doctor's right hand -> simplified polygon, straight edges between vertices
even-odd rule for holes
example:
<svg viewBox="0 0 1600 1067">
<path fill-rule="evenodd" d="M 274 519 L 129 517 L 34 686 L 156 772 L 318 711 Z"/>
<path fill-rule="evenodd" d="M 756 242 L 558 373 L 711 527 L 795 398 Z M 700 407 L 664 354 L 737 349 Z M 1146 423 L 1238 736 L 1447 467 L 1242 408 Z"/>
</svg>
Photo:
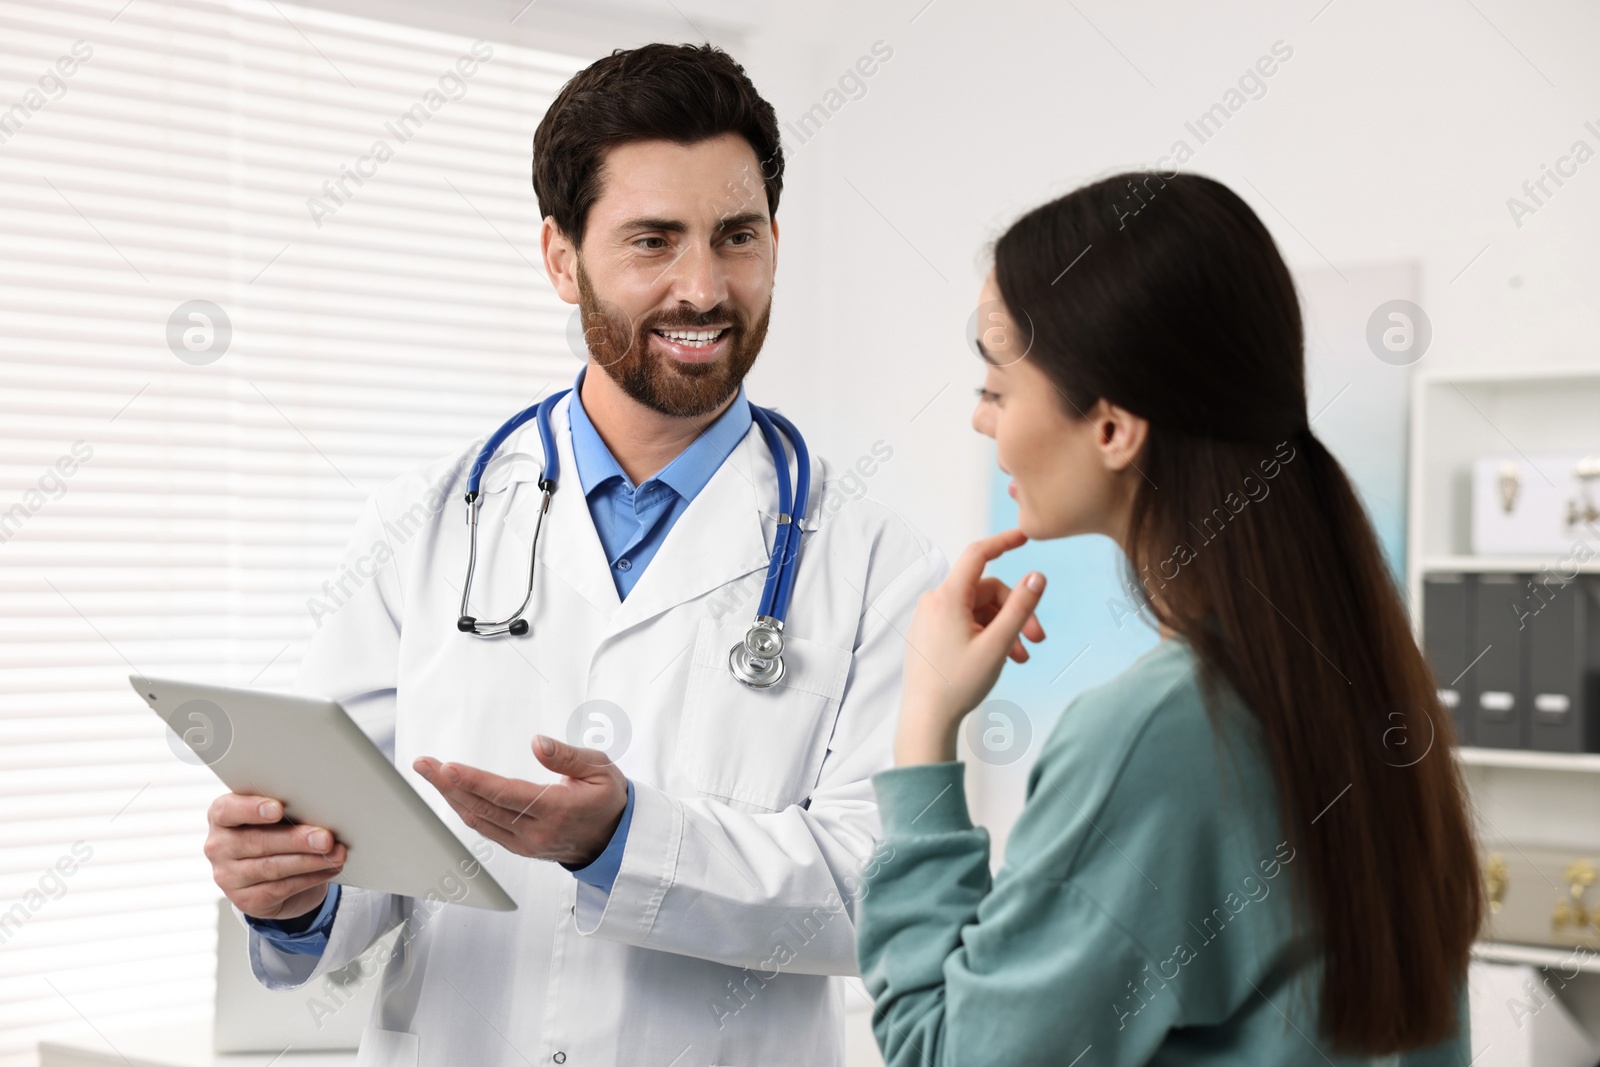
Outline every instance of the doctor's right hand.
<svg viewBox="0 0 1600 1067">
<path fill-rule="evenodd" d="M 284 920 L 299 917 L 320 908 L 327 895 L 327 883 L 341 871 L 348 854 L 345 846 L 335 841 L 331 832 L 315 826 L 283 823 L 283 806 L 273 798 L 229 793 L 214 800 L 208 811 L 209 830 L 203 851 L 213 867 L 214 880 L 233 904 L 248 916 L 259 919 Z"/>
</svg>

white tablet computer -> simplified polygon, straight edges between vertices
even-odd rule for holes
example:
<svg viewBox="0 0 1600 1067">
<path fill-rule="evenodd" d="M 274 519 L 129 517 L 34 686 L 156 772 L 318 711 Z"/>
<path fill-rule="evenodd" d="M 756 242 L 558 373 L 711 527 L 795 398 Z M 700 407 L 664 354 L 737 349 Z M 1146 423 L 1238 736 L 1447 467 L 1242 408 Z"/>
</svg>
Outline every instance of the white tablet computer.
<svg viewBox="0 0 1600 1067">
<path fill-rule="evenodd" d="M 207 765 L 233 793 L 273 797 L 283 803 L 287 821 L 326 827 L 347 847 L 347 863 L 333 882 L 421 898 L 434 894 L 446 901 L 494 910 L 515 910 L 512 899 L 337 702 L 328 699 L 135 676 L 129 682 L 182 742 L 191 761 Z"/>
</svg>

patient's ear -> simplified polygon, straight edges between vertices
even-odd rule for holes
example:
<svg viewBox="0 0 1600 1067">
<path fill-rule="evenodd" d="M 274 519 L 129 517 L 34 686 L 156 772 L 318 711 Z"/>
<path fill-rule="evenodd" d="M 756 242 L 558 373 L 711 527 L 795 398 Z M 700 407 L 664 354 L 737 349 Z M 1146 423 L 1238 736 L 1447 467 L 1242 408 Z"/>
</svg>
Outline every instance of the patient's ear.
<svg viewBox="0 0 1600 1067">
<path fill-rule="evenodd" d="M 1147 420 L 1101 397 L 1087 415 L 1093 427 L 1095 444 L 1108 471 L 1121 471 L 1129 467 L 1141 451 L 1148 436 L 1149 424 Z"/>
</svg>

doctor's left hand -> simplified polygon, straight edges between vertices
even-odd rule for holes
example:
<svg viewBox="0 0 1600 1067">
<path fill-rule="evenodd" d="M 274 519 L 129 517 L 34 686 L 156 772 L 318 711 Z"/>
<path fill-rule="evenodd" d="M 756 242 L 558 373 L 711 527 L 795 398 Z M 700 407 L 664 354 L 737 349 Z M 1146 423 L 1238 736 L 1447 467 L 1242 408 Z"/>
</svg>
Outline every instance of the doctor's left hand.
<svg viewBox="0 0 1600 1067">
<path fill-rule="evenodd" d="M 437 789 L 468 826 L 516 854 L 580 867 L 592 862 L 606 847 L 619 824 L 627 799 L 627 778 L 602 751 L 577 748 L 539 734 L 532 743 L 533 754 L 544 767 L 564 776 L 554 783 L 536 783 L 498 775 L 460 763 L 443 763 L 428 756 L 415 759 L 412 767 Z"/>
</svg>

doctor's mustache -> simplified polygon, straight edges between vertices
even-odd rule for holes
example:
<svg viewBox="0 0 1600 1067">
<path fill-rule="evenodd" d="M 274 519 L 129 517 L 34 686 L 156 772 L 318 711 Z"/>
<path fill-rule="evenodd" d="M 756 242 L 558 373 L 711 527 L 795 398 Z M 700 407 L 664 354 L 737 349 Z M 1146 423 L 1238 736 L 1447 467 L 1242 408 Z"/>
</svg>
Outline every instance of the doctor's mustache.
<svg viewBox="0 0 1600 1067">
<path fill-rule="evenodd" d="M 753 322 L 744 311 L 724 302 L 702 313 L 683 308 L 657 309 L 635 320 L 595 294 L 581 270 L 578 275 L 581 316 L 586 353 L 633 399 L 655 411 L 677 417 L 695 417 L 715 410 L 736 392 L 762 349 L 770 318 L 770 300 Z M 688 363 L 652 355 L 648 337 L 653 331 L 672 329 L 703 329 L 726 327 L 725 351 L 719 358 L 703 363 Z"/>
</svg>

